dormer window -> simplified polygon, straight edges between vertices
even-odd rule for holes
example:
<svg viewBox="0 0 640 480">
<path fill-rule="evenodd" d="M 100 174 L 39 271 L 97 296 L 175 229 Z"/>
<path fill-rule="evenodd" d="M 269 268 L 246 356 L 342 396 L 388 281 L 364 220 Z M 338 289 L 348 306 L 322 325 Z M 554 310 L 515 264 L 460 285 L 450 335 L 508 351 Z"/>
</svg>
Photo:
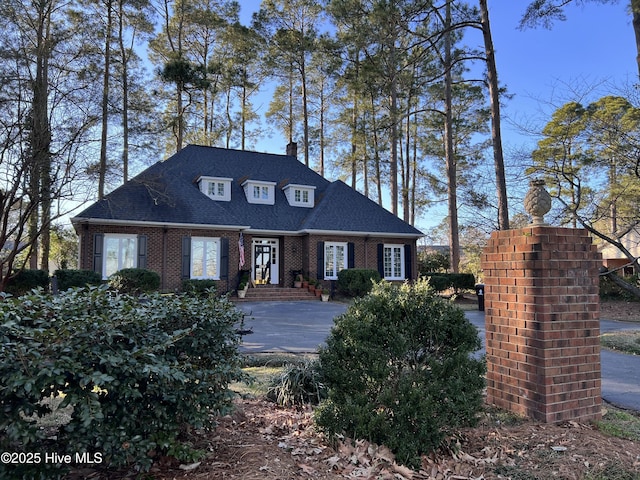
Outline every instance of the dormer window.
<svg viewBox="0 0 640 480">
<path fill-rule="evenodd" d="M 283 189 L 290 206 L 294 206 L 312 208 L 314 207 L 314 194 L 315 186 L 288 184 Z"/>
<path fill-rule="evenodd" d="M 224 201 L 231 201 L 231 185 L 232 179 L 224 177 L 207 177 L 203 176 L 198 179 L 199 190 L 213 200 Z"/>
<path fill-rule="evenodd" d="M 247 200 L 249 203 L 275 205 L 275 182 L 259 181 L 251 180 L 247 180 L 242 183 Z"/>
</svg>

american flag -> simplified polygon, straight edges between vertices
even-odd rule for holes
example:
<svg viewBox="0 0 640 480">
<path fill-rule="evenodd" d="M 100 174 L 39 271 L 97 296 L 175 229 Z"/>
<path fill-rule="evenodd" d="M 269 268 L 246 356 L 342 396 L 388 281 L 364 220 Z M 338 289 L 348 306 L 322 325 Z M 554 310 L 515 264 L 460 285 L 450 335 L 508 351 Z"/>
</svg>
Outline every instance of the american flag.
<svg viewBox="0 0 640 480">
<path fill-rule="evenodd" d="M 239 267 L 241 270 L 245 263 L 244 241 L 243 237 L 243 234 L 241 231 L 238 243 L 239 253 Z"/>
</svg>

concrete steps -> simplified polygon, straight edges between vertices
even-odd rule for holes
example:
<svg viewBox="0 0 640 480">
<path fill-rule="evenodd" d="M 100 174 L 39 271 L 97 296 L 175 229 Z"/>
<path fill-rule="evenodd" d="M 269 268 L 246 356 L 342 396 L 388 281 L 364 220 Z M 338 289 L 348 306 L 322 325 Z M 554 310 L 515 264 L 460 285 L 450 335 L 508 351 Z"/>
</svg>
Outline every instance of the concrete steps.
<svg viewBox="0 0 640 480">
<path fill-rule="evenodd" d="M 248 289 L 244 299 L 237 298 L 237 295 L 232 296 L 232 301 L 243 302 L 257 302 L 280 301 L 306 301 L 321 300 L 321 298 L 307 290 L 309 289 L 280 287 L 275 285 L 257 285 L 255 288 L 251 287 Z"/>
</svg>

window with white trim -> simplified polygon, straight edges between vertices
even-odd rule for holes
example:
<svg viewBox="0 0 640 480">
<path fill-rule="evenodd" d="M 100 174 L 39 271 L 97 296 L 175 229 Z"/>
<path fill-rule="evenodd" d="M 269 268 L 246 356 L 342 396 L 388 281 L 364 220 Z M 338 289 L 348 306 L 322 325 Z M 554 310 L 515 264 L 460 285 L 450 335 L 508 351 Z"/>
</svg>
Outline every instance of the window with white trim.
<svg viewBox="0 0 640 480">
<path fill-rule="evenodd" d="M 389 245 L 385 244 L 383 252 L 384 279 L 389 280 L 405 280 L 404 263 L 404 245 Z"/>
<path fill-rule="evenodd" d="M 338 272 L 347 268 L 347 242 L 325 242 L 324 247 L 324 280 L 336 280 L 338 276 Z"/>
<path fill-rule="evenodd" d="M 289 184 L 282 188 L 291 207 L 292 206 L 312 208 L 314 207 L 314 195 L 315 187 L 306 185 Z"/>
<path fill-rule="evenodd" d="M 135 268 L 137 265 L 137 236 L 125 234 L 105 234 L 103 241 L 103 265 L 102 269 L 103 275 L 103 280 L 116 272 L 125 268 Z"/>
<path fill-rule="evenodd" d="M 219 201 L 231 201 L 231 184 L 232 180 L 231 178 L 215 177 L 207 177 L 203 176 L 198 179 L 200 191 L 205 194 L 211 199 Z"/>
<path fill-rule="evenodd" d="M 266 204 L 273 205 L 275 202 L 275 182 L 247 180 L 242 185 L 244 189 L 247 200 L 249 203 L 260 204 Z"/>
<path fill-rule="evenodd" d="M 191 237 L 190 278 L 195 279 L 220 279 L 220 239 L 208 237 Z"/>
</svg>

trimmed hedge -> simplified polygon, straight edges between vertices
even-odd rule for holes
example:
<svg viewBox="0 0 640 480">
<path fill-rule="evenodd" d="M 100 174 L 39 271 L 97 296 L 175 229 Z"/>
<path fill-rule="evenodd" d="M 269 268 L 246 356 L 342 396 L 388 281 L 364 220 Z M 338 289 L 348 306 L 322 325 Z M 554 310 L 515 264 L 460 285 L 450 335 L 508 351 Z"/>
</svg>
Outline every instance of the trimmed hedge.
<svg viewBox="0 0 640 480">
<path fill-rule="evenodd" d="M 151 270 L 136 268 L 126 268 L 118 271 L 109 277 L 109 285 L 120 293 L 132 294 L 136 294 L 152 292 L 158 290 L 160 286 L 160 278 L 159 274 Z"/>
<path fill-rule="evenodd" d="M 102 276 L 97 272 L 90 270 L 64 269 L 59 269 L 54 272 L 58 282 L 58 290 L 63 291 L 73 288 L 83 288 L 92 285 L 96 286 L 102 283 Z"/>
<path fill-rule="evenodd" d="M 14 296 L 21 296 L 34 289 L 41 288 L 47 290 L 49 287 L 50 278 L 48 272 L 44 270 L 25 269 L 18 272 L 11 278 L 7 284 L 5 291 Z"/>
<path fill-rule="evenodd" d="M 425 280 L 421 279 L 414 284 L 395 285 L 385 282 L 376 284 L 371 294 L 355 301 L 344 314 L 335 319 L 335 325 L 319 357 L 324 382 L 328 389 L 328 400 L 322 403 L 316 413 L 316 423 L 329 436 L 341 435 L 355 440 L 364 439 L 387 446 L 395 453 L 399 463 L 419 468 L 421 455 L 428 454 L 440 447 L 443 441 L 460 427 L 474 424 L 482 407 L 485 369 L 484 361 L 470 355 L 482 346 L 476 329 L 465 317 L 464 312 L 451 303 L 439 297 Z"/>
<path fill-rule="evenodd" d="M 149 294 L 142 303 L 137 297 L 114 293 L 105 287 L 66 291 L 57 296 L 37 292 L 15 300 L 10 298 L 0 303 L 0 428 L 0 450 L 12 452 L 41 452 L 54 451 L 62 455 L 81 452 L 101 454 L 104 467 L 128 466 L 140 471 L 148 470 L 154 460 L 167 454 L 183 462 L 192 461 L 200 455 L 180 435 L 188 428 L 213 428 L 215 415 L 223 415 L 231 410 L 233 395 L 228 385 L 242 376 L 235 325 L 242 320 L 242 313 L 225 297 L 196 298 L 192 296 Z M 58 408 L 73 407 L 70 422 L 60 426 L 56 434 L 55 448 L 46 441 L 51 434 L 34 423 L 50 412 L 50 397 L 63 398 Z M 54 478 L 53 465 L 0 465 L 0 478 Z"/>
<path fill-rule="evenodd" d="M 474 275 L 469 273 L 429 273 L 425 275 L 434 290 L 441 292 L 450 289 L 457 291 L 461 290 L 474 289 L 476 284 Z"/>
<path fill-rule="evenodd" d="M 216 293 L 217 287 L 217 280 L 201 279 L 188 279 L 182 281 L 182 291 L 189 294 L 199 296 L 204 296 Z"/>
<path fill-rule="evenodd" d="M 377 270 L 369 269 L 344 269 L 338 272 L 338 277 L 336 285 L 339 292 L 345 295 L 353 297 L 359 297 L 368 294 L 372 289 L 374 282 L 377 282 L 381 280 L 380 274 Z"/>
</svg>

